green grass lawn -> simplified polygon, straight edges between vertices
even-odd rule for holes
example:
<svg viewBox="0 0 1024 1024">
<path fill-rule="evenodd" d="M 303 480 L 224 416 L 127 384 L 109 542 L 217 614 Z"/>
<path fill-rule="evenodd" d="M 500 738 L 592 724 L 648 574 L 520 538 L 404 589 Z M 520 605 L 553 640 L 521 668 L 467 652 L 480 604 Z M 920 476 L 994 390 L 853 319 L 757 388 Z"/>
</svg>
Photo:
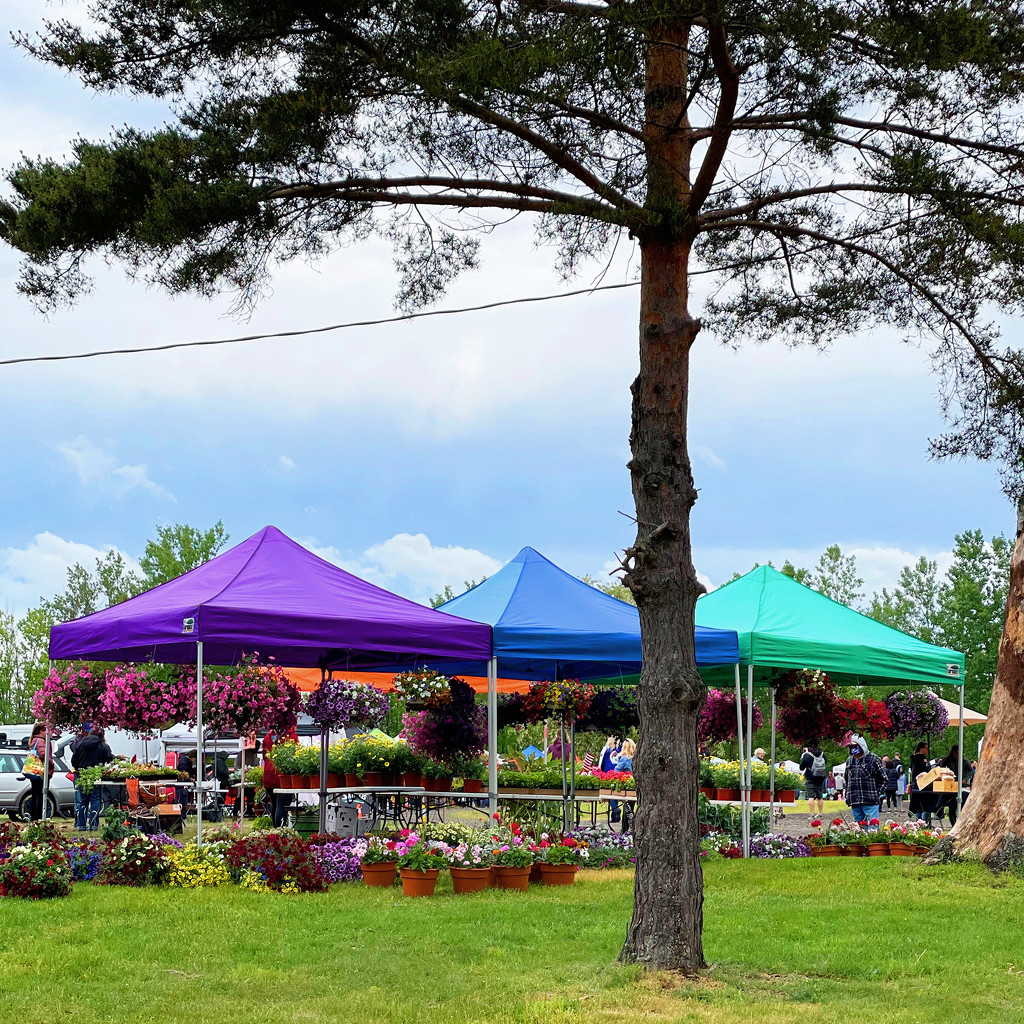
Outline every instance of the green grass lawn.
<svg viewBox="0 0 1024 1024">
<path fill-rule="evenodd" d="M 1024 1003 L 1024 882 L 968 865 L 926 869 L 910 858 L 713 862 L 706 867 L 705 940 L 713 970 L 698 983 L 651 975 L 614 964 L 631 910 L 631 872 L 583 873 L 575 887 L 453 897 L 446 875 L 435 898 L 416 900 L 354 884 L 335 886 L 328 895 L 286 896 L 248 893 L 234 887 L 200 891 L 108 888 L 81 884 L 68 899 L 46 902 L 0 901 L 0 1021 L 39 1024 L 112 1024 L 146 1022 L 289 1024 L 293 1022 L 383 1024 L 574 1024 L 647 1020 L 743 1024 L 925 1024 L 1021 1021 Z"/>
</svg>

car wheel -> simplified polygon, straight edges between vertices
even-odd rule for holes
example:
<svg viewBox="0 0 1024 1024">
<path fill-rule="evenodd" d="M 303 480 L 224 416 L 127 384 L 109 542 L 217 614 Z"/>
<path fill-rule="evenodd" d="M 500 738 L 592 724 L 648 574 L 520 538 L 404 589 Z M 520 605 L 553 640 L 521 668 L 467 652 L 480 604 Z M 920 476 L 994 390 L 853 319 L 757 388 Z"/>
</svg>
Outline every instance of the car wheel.
<svg viewBox="0 0 1024 1024">
<path fill-rule="evenodd" d="M 31 791 L 22 798 L 19 804 L 18 810 L 21 821 L 30 821 L 30 816 L 29 809 L 31 801 Z M 51 818 L 57 817 L 57 809 L 56 804 L 52 796 L 47 793 L 48 809 L 48 817 Z"/>
</svg>

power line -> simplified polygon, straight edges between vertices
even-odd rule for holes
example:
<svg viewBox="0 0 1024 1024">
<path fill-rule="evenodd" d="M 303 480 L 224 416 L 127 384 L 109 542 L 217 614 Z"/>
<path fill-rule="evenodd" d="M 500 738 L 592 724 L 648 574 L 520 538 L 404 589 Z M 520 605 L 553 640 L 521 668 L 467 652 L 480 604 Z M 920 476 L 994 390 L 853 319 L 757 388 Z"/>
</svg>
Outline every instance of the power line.
<svg viewBox="0 0 1024 1024">
<path fill-rule="evenodd" d="M 428 317 L 454 315 L 520 304 L 533 303 L 591 294 L 595 292 L 638 287 L 639 281 L 607 285 L 602 285 L 574 291 L 537 296 L 529 296 L 466 307 L 416 312 L 388 318 L 343 323 L 313 328 L 257 334 L 229 338 L 167 343 L 160 345 L 115 349 L 100 350 L 78 353 L 20 357 L 0 360 L 0 366 L 88 359 L 105 356 L 159 352 L 180 349 L 219 346 L 276 338 L 283 338 L 319 334 L 351 328 L 366 327 L 397 323 Z"/>
</svg>

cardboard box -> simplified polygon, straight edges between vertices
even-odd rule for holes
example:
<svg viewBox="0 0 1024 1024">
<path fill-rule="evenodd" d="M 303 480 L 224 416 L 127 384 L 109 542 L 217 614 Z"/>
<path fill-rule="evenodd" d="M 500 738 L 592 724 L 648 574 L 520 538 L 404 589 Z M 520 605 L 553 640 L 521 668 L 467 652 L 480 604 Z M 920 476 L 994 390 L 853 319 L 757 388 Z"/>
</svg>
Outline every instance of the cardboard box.
<svg viewBox="0 0 1024 1024">
<path fill-rule="evenodd" d="M 956 778 L 941 778 L 932 782 L 932 791 L 937 792 L 954 793 L 958 792 L 958 784 Z"/>
</svg>

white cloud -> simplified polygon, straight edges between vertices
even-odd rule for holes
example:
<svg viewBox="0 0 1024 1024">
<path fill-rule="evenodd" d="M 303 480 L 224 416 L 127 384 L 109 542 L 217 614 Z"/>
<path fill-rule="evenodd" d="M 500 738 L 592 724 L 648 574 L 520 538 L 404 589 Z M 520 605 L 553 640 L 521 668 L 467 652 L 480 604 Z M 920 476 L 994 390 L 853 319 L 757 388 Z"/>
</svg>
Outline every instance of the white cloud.
<svg viewBox="0 0 1024 1024">
<path fill-rule="evenodd" d="M 503 563 L 476 549 L 453 546 L 435 546 L 425 534 L 399 533 L 388 539 L 372 546 L 356 557 L 347 557 L 333 546 L 320 546 L 308 540 L 299 542 L 325 559 L 373 583 L 423 603 L 449 583 L 458 594 L 464 582 L 491 575 L 501 568 Z"/>
<path fill-rule="evenodd" d="M 278 461 L 279 461 L 279 465 L 282 469 L 290 471 L 296 469 L 296 464 L 293 459 L 286 455 L 280 455 Z"/>
<path fill-rule="evenodd" d="M 939 578 L 943 576 L 952 562 L 952 552 L 947 550 L 937 551 L 922 548 L 907 550 L 896 546 L 840 542 L 839 546 L 844 556 L 855 556 L 858 575 L 865 581 L 861 589 L 866 603 L 873 593 L 885 588 L 891 589 L 897 584 L 900 572 L 904 566 L 915 563 L 922 555 L 937 562 Z M 767 547 L 760 549 L 734 548 L 711 548 L 695 549 L 695 555 L 703 566 L 710 568 L 717 585 L 727 582 L 733 572 L 746 573 L 755 563 L 764 564 L 770 561 L 779 569 L 787 559 L 798 567 L 814 569 L 825 545 L 821 548 Z M 708 578 L 697 573 L 709 590 L 713 589 Z"/>
<path fill-rule="evenodd" d="M 76 472 L 83 486 L 97 488 L 111 493 L 118 498 L 132 491 L 141 490 L 158 497 L 176 500 L 167 490 L 149 478 L 146 464 L 124 465 L 109 451 L 95 444 L 83 435 L 79 435 L 74 441 L 59 445 L 57 449 Z"/>
<path fill-rule="evenodd" d="M 708 465 L 723 472 L 728 472 L 728 467 L 726 461 L 719 456 L 709 447 L 705 445 L 698 444 L 693 446 L 693 453 L 696 458 Z"/>
<path fill-rule="evenodd" d="M 97 559 L 102 557 L 110 550 L 117 550 L 115 546 L 95 547 L 84 543 L 67 540 L 47 531 L 35 535 L 31 542 L 23 548 L 11 547 L 0 549 L 0 605 L 11 610 L 19 616 L 39 602 L 40 598 L 50 598 L 65 588 L 67 568 L 77 562 L 92 570 Z M 137 562 L 125 554 L 129 568 L 138 571 Z"/>
</svg>

